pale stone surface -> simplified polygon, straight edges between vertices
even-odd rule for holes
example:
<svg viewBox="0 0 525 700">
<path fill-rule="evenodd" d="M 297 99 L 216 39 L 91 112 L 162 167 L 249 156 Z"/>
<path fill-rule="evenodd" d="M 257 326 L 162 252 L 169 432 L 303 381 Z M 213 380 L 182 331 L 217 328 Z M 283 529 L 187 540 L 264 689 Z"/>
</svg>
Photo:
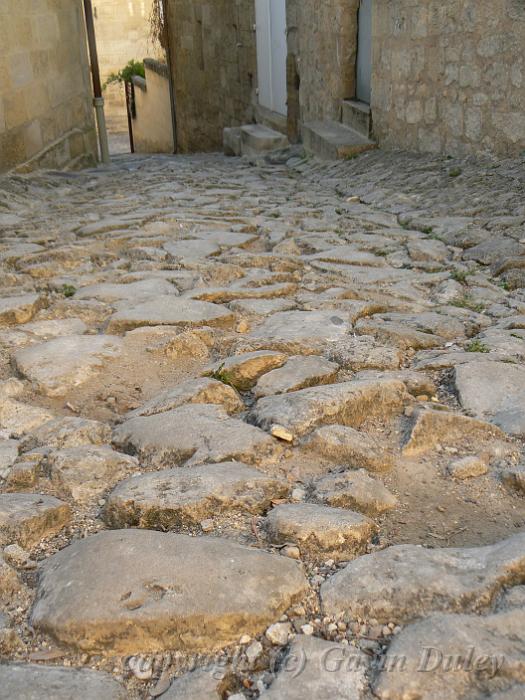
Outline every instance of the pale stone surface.
<svg viewBox="0 0 525 700">
<path fill-rule="evenodd" d="M 76 447 L 64 448 L 53 452 L 46 458 L 46 472 L 59 495 L 72 498 L 76 503 L 85 504 L 93 501 L 130 472 L 138 469 L 138 462 L 135 458 L 114 451 L 109 446 L 85 445 Z"/>
<path fill-rule="evenodd" d="M 168 466 L 187 462 L 194 464 L 228 461 L 233 459 L 254 463 L 270 458 L 278 453 L 279 447 L 275 440 L 261 430 L 229 416 L 221 407 L 213 405 L 201 405 L 193 404 L 152 416 L 132 418 L 116 428 L 113 439 L 115 444 L 126 451 L 134 450 L 142 460 L 151 464 Z"/>
<path fill-rule="evenodd" d="M 484 610 L 489 606 L 493 598 L 504 586 L 521 579 L 525 570 L 525 535 L 519 534 L 494 545 L 476 548 L 427 549 L 412 545 L 397 545 L 373 554 L 367 555 L 349 563 L 345 569 L 334 576 L 321 587 L 321 597 L 324 610 L 329 614 L 336 615 L 348 613 L 355 617 L 372 617 L 382 622 L 406 622 L 436 611 L 456 612 Z"/>
<path fill-rule="evenodd" d="M 388 416 L 402 411 L 406 396 L 405 387 L 400 381 L 358 381 L 310 388 L 286 394 L 261 398 L 253 409 L 252 420 L 267 431 L 275 424 L 284 426 L 297 436 L 302 436 L 319 425 L 337 423 L 358 427 L 369 416 Z"/>
<path fill-rule="evenodd" d="M 70 448 L 85 445 L 97 445 L 108 444 L 111 440 L 112 432 L 110 426 L 101 422 L 78 417 L 59 417 L 45 422 L 37 428 L 31 431 L 29 435 L 22 440 L 21 446 L 24 452 L 43 446 L 59 448 Z"/>
<path fill-rule="evenodd" d="M 269 508 L 272 500 L 286 497 L 290 488 L 287 483 L 237 462 L 171 469 L 136 476 L 121 482 L 108 497 L 104 518 L 111 527 L 137 527 L 166 530 L 186 525 L 197 525 L 203 520 L 223 512 L 248 512 L 254 514 L 263 512 Z"/>
<path fill-rule="evenodd" d="M 364 468 L 373 472 L 382 472 L 390 469 L 394 463 L 393 455 L 376 440 L 366 434 L 347 426 L 337 425 L 332 425 L 319 428 L 310 435 L 305 443 L 305 448 L 313 451 L 338 463 L 353 468 Z"/>
<path fill-rule="evenodd" d="M 173 294 L 178 295 L 177 287 L 165 280 L 152 278 L 138 281 L 127 284 L 104 283 L 83 287 L 75 293 L 75 299 L 95 299 L 103 302 L 112 303 L 124 301 L 127 303 L 136 303 L 154 297 Z"/>
<path fill-rule="evenodd" d="M 397 498 L 379 481 L 369 476 L 365 470 L 361 469 L 357 471 L 349 470 L 337 473 L 333 473 L 321 478 L 314 483 L 314 494 L 316 498 L 333 507 L 354 509 L 370 516 L 374 516 L 393 509 L 397 504 Z"/>
<path fill-rule="evenodd" d="M 221 691 L 222 681 L 218 678 L 222 675 L 220 669 L 212 667 L 213 668 L 198 669 L 179 678 L 174 679 L 169 689 L 162 696 L 163 700 L 197 700 L 222 700 L 222 695 Z"/>
<path fill-rule="evenodd" d="M 74 336 L 59 338 L 18 351 L 13 358 L 19 372 L 32 382 L 41 392 L 50 397 L 63 396 L 73 389 L 83 384 L 97 373 L 107 361 L 117 358 L 123 354 L 123 343 L 119 337 L 103 336 Z"/>
<path fill-rule="evenodd" d="M 0 429 L 5 430 L 10 436 L 17 437 L 33 431 L 37 429 L 49 421 L 53 418 L 53 414 L 48 410 L 7 398 L 0 400 Z"/>
<path fill-rule="evenodd" d="M 14 463 L 18 456 L 19 441 L 15 440 L 0 440 L 0 477 L 5 478 L 10 468 Z"/>
<path fill-rule="evenodd" d="M 280 670 L 269 688 L 261 694 L 261 700 L 303 700 L 310 697 L 319 700 L 362 700 L 365 696 L 367 685 L 366 676 L 369 662 L 365 654 L 354 647 L 343 645 L 300 634 L 293 642 Z"/>
<path fill-rule="evenodd" d="M 250 334 L 254 338 L 280 342 L 299 349 L 305 347 L 313 350 L 330 342 L 337 341 L 349 332 L 350 326 L 343 316 L 334 311 L 288 311 L 276 313 L 267 318 L 260 326 Z"/>
<path fill-rule="evenodd" d="M 347 561 L 364 552 L 377 528 L 372 521 L 360 514 L 347 510 L 307 503 L 280 505 L 271 510 L 266 519 L 265 525 L 271 541 L 277 544 L 284 544 L 291 542 L 297 544 L 302 554 L 323 561 L 330 559 L 337 561 Z"/>
<path fill-rule="evenodd" d="M 38 543 L 41 538 L 58 532 L 69 522 L 71 515 L 70 507 L 65 503 L 54 497 L 38 494 L 8 493 L 10 494 L 0 494 L 0 543 L 4 545 L 16 543 L 24 547 L 31 546 Z"/>
<path fill-rule="evenodd" d="M 451 476 L 457 479 L 466 479 L 484 475 L 488 472 L 488 467 L 487 460 L 481 456 L 472 455 L 455 461 L 449 465 L 448 470 Z"/>
<path fill-rule="evenodd" d="M 44 299 L 38 294 L 28 294 L 26 295 L 16 296 L 5 298 L 0 298 L 0 326 L 28 323 L 32 319 L 39 309 L 43 307 L 44 303 Z"/>
<path fill-rule="evenodd" d="M 525 434 L 525 368 L 507 363 L 483 361 L 458 366 L 455 370 L 455 382 L 461 405 L 475 416 L 490 421 L 508 433 L 521 436 Z"/>
<path fill-rule="evenodd" d="M 315 355 L 292 357 L 280 368 L 269 372 L 259 379 L 254 389 L 254 395 L 258 398 L 271 395 L 287 393 L 318 385 L 330 384 L 335 381 L 339 369 L 338 365 Z"/>
<path fill-rule="evenodd" d="M 32 612 L 32 624 L 38 629 L 48 633 L 59 642 L 87 651 L 111 651 L 117 654 L 162 650 L 166 647 L 191 651 L 213 650 L 235 641 L 244 633 L 257 635 L 307 592 L 307 582 L 297 563 L 286 558 L 251 549 L 217 538 L 198 538 L 140 530 L 102 532 L 69 546 L 45 561 L 40 577 L 37 601 Z"/>
<path fill-rule="evenodd" d="M 415 413 L 407 440 L 403 446 L 403 454 L 409 456 L 417 456 L 433 450 L 438 444 L 455 445 L 470 445 L 477 447 L 480 442 L 486 442 L 496 438 L 503 438 L 504 434 L 499 428 L 483 421 L 471 418 L 462 414 L 444 410 L 424 409 Z"/>
<path fill-rule="evenodd" d="M 186 404 L 215 404 L 223 407 L 228 414 L 233 414 L 243 410 L 244 406 L 242 400 L 234 388 L 214 379 L 206 378 L 199 378 L 183 382 L 170 389 L 165 390 L 148 401 L 139 408 L 129 413 L 127 417 L 149 416 L 170 411 Z"/>
<path fill-rule="evenodd" d="M 186 328 L 205 326 L 225 328 L 231 327 L 235 321 L 235 315 L 225 307 L 207 302 L 184 299 L 168 295 L 164 295 L 154 299 L 120 311 L 112 315 L 109 321 L 107 329 L 107 333 L 123 333 L 139 327 L 146 326 L 171 325 Z"/>
<path fill-rule="evenodd" d="M 229 357 L 216 363 L 211 367 L 205 370 L 205 375 L 218 378 L 222 381 L 233 386 L 241 391 L 248 391 L 256 384 L 258 379 L 265 374 L 282 366 L 288 360 L 287 355 L 277 352 L 264 350 L 240 354 Z"/>
<path fill-rule="evenodd" d="M 381 700 L 404 700 L 409 697 L 433 700 L 446 700 L 450 698 L 482 700 L 489 697 L 493 700 L 512 700 L 524 697 L 519 693 L 523 687 L 516 689 L 515 682 L 525 682 L 525 653 L 524 614 L 521 610 L 482 617 L 471 615 L 455 615 L 437 614 L 407 627 L 396 637 L 388 650 L 385 669 L 378 677 L 374 684 L 374 694 Z M 396 657 L 405 659 L 404 667 L 390 670 Z M 446 670 L 452 662 L 452 670 Z"/>
<path fill-rule="evenodd" d="M 15 698 L 19 700 L 37 700 L 37 698 L 53 698 L 53 700 L 75 700 L 80 697 L 87 700 L 125 700 L 127 694 L 124 688 L 108 674 L 88 669 L 79 669 L 55 667 L 49 667 L 33 664 L 1 664 L 0 669 L 0 681 L 1 695 L 5 698 Z"/>
</svg>

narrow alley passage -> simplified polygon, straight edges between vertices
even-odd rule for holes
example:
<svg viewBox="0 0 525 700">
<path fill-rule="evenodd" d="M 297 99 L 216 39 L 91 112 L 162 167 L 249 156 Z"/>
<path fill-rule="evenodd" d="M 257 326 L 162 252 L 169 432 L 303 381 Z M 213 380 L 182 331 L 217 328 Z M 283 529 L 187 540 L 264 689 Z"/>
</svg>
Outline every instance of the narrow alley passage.
<svg viewBox="0 0 525 700">
<path fill-rule="evenodd" d="M 24 697 L 33 688 L 46 697 L 121 698 L 337 699 L 514 700 L 525 697 L 525 480 L 525 160 L 463 160 L 376 151 L 337 164 L 276 155 L 255 162 L 220 155 L 117 157 L 109 169 L 7 176 L 0 180 L 0 583 L 4 604 L 0 619 L 2 697 Z M 420 673 L 421 650 L 430 647 L 442 655 Z M 453 674 L 441 661 L 475 650 Z"/>
</svg>

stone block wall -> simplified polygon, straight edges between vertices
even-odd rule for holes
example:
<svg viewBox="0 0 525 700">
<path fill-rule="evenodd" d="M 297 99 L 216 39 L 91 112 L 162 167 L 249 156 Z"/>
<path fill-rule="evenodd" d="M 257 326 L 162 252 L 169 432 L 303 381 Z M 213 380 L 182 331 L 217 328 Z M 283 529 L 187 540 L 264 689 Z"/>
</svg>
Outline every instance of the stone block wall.
<svg viewBox="0 0 525 700">
<path fill-rule="evenodd" d="M 374 10 L 372 104 L 375 135 L 381 146 L 435 152 L 458 153 L 488 152 L 503 155 L 517 153 L 525 149 L 525 1 L 519 0 L 377 0 Z"/>
<path fill-rule="evenodd" d="M 25 163 L 25 169 L 40 167 L 56 168 L 95 162 L 97 150 L 82 3 L 69 0 L 0 0 L 0 173 Z"/>
<path fill-rule="evenodd" d="M 111 73 L 118 73 L 131 59 L 141 61 L 146 57 L 163 59 L 161 49 L 150 40 L 150 27 L 149 20 L 153 0 L 92 0 L 101 78 L 104 83 Z M 106 118 L 109 131 L 115 133 L 127 131 L 127 118 L 124 87 L 117 83 L 108 86 L 104 92 Z"/>
<path fill-rule="evenodd" d="M 222 129 L 226 126 L 234 126 L 253 121 L 253 98 L 256 85 L 256 56 L 254 24 L 255 20 L 255 9 L 254 0 L 168 0 L 168 16 L 170 32 L 171 58 L 177 117 L 177 145 L 180 152 L 221 150 L 222 146 Z"/>
<path fill-rule="evenodd" d="M 135 108 L 136 115 L 132 123 L 133 130 L 134 148 L 136 153 L 173 153 L 173 134 L 169 85 L 169 75 L 167 65 L 151 59 L 145 59 L 145 80 L 141 78 L 134 78 Z"/>
<path fill-rule="evenodd" d="M 288 0 L 287 9 L 289 52 L 295 64 L 295 75 L 289 71 L 289 105 L 291 106 L 297 101 L 302 122 L 328 119 L 339 120 L 341 112 L 341 104 L 343 100 L 354 96 L 355 90 L 357 19 L 359 0 Z M 294 89 L 298 91 L 298 97 L 294 97 Z"/>
</svg>

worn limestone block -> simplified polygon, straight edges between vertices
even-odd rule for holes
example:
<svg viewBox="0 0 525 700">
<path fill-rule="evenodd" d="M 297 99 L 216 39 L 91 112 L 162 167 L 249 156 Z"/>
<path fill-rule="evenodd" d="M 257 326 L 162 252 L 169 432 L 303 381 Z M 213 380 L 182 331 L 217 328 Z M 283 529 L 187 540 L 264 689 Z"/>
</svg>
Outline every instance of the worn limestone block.
<svg viewBox="0 0 525 700">
<path fill-rule="evenodd" d="M 305 443 L 305 448 L 341 464 L 354 468 L 364 468 L 373 472 L 382 472 L 391 469 L 394 463 L 393 454 L 383 447 L 379 441 L 364 433 L 347 426 L 337 425 L 330 425 L 318 429 L 311 434 Z"/>
<path fill-rule="evenodd" d="M 347 561 L 364 552 L 376 529 L 375 524 L 366 517 L 350 510 L 338 509 L 310 503 L 281 504 L 272 509 L 266 519 L 265 525 L 271 541 L 276 544 L 294 543 L 299 547 L 301 554 L 322 561 L 330 559 L 337 561 Z"/>
<path fill-rule="evenodd" d="M 509 434 L 521 436 L 525 434 L 525 368 L 521 366 L 502 362 L 481 361 L 462 365 L 455 368 L 455 383 L 459 398 L 462 406 L 476 417 L 489 421 Z"/>
<path fill-rule="evenodd" d="M 403 454 L 407 456 L 417 456 L 433 450 L 438 445 L 457 446 L 466 445 L 478 446 L 480 442 L 486 442 L 495 439 L 501 439 L 505 437 L 504 433 L 497 427 L 486 422 L 465 416 L 461 414 L 446 410 L 423 409 L 415 412 L 408 437 L 402 449 Z"/>
<path fill-rule="evenodd" d="M 299 635 L 293 641 L 281 668 L 269 688 L 260 695 L 261 700 L 304 700 L 309 697 L 318 700 L 364 700 L 368 686 L 366 674 L 369 666 L 369 658 L 355 647 L 343 645 L 309 636 Z"/>
<path fill-rule="evenodd" d="M 335 382 L 339 368 L 337 364 L 315 355 L 291 357 L 280 369 L 275 369 L 262 376 L 258 381 L 254 389 L 254 395 L 258 398 L 271 395 L 287 393 L 314 386 L 328 384 Z"/>
<path fill-rule="evenodd" d="M 286 497 L 291 489 L 287 482 L 274 478 L 238 462 L 224 462 L 226 463 L 171 469 L 135 476 L 120 483 L 109 495 L 105 509 L 104 518 L 114 528 L 129 526 L 165 530 L 187 525 L 198 525 L 202 520 L 224 512 L 248 512 L 254 514 L 263 512 L 271 506 L 272 500 Z"/>
<path fill-rule="evenodd" d="M 258 379 L 268 372 L 280 367 L 286 362 L 288 358 L 285 354 L 273 351 L 262 350 L 253 352 L 244 353 L 228 357 L 224 360 L 219 361 L 209 368 L 204 371 L 205 376 L 217 377 L 222 381 L 235 387 L 240 391 L 248 391 L 256 384 Z"/>
<path fill-rule="evenodd" d="M 109 360 L 120 357 L 123 352 L 123 342 L 119 337 L 101 335 L 97 336 L 84 335 L 58 338 L 20 350 L 14 354 L 14 362 L 19 372 L 33 383 L 44 394 L 51 397 L 63 396 L 92 378 L 104 365 Z"/>
<path fill-rule="evenodd" d="M 19 324 L 23 324 L 29 322 L 33 317 L 45 304 L 45 299 L 37 294 L 27 294 L 18 296 L 0 298 L 0 326 L 5 326 Z"/>
<path fill-rule="evenodd" d="M 128 413 L 128 418 L 154 415 L 175 409 L 186 404 L 215 404 L 223 407 L 228 414 L 233 414 L 243 410 L 244 406 L 241 398 L 234 388 L 220 381 L 209 378 L 199 378 L 188 380 L 158 394 L 137 409 Z"/>
<path fill-rule="evenodd" d="M 228 309 L 217 304 L 176 297 L 172 295 L 164 295 L 113 314 L 108 322 L 107 333 L 123 333 L 139 327 L 164 325 L 177 326 L 188 328 L 203 326 L 226 328 L 232 327 L 235 322 L 235 315 Z"/>
<path fill-rule="evenodd" d="M 392 509 L 397 505 L 397 498 L 379 481 L 371 477 L 363 468 L 357 471 L 351 470 L 329 474 L 314 482 L 314 497 L 326 504 L 336 508 L 346 508 L 353 509 L 371 516 L 375 516 Z"/>
<path fill-rule="evenodd" d="M 363 618 L 372 617 L 381 622 L 406 622 L 437 611 L 451 612 L 480 611 L 487 609 L 495 596 L 505 586 L 522 579 L 525 574 L 525 534 L 518 534 L 497 544 L 476 548 L 459 548 L 429 549 L 413 545 L 397 545 L 357 559 L 322 585 L 321 594 L 323 608 L 328 615 L 349 614 L 354 617 Z"/>
<path fill-rule="evenodd" d="M 467 698 L 501 700 L 521 700 L 525 679 L 525 655 L 524 610 L 485 616 L 450 614 L 435 614 L 424 620 L 410 625 L 395 636 L 386 656 L 384 669 L 373 683 L 374 695 L 381 700 L 404 700 L 409 697 L 431 700 L 446 700 L 450 698 Z M 404 660 L 403 665 L 395 665 L 395 658 Z"/>
<path fill-rule="evenodd" d="M 162 651 L 167 648 L 191 651 L 212 651 L 238 640 L 242 634 L 256 635 L 277 619 L 286 609 L 304 596 L 308 589 L 307 582 L 298 564 L 289 559 L 216 538 L 194 537 L 143 530 L 119 530 L 103 532 L 74 543 L 46 560 L 41 571 L 36 601 L 30 620 L 35 628 L 52 636 L 60 643 L 85 651 L 119 654 Z"/>
<path fill-rule="evenodd" d="M 15 698 L 19 700 L 34 700 L 38 698 L 49 698 L 55 700 L 73 700 L 80 697 L 84 700 L 125 700 L 128 692 L 115 680 L 109 674 L 89 669 L 79 669 L 56 667 L 49 667 L 33 664 L 1 664 L 0 669 L 0 695 L 5 698 Z"/>
<path fill-rule="evenodd" d="M 65 503 L 54 497 L 40 494 L 12 493 L 0 494 L 0 544 L 5 545 L 15 543 L 25 547 L 37 544 L 41 538 L 58 532 L 69 522 L 71 515 L 70 507 Z"/>
<path fill-rule="evenodd" d="M 380 381 L 368 381 L 351 381 L 333 385 L 313 387 L 290 393 L 262 398 L 256 404 L 251 415 L 252 421 L 267 431 L 274 425 L 283 426 L 295 436 L 299 437 L 308 433 L 318 426 L 335 423 L 357 427 L 372 416 L 386 418 L 402 411 L 407 395 L 404 385 L 396 380 Z"/>
<path fill-rule="evenodd" d="M 113 439 L 114 444 L 125 452 L 134 452 L 146 463 L 158 466 L 170 466 L 187 463 L 192 464 L 215 463 L 231 460 L 243 461 L 251 464 L 261 462 L 277 455 L 280 451 L 280 446 L 274 439 L 263 431 L 238 419 L 231 418 L 221 406 L 209 405 L 191 404 L 156 415 L 132 418 L 116 428 Z"/>
<path fill-rule="evenodd" d="M 108 446 L 100 445 L 83 445 L 83 446 L 64 448 L 53 452 L 46 458 L 46 472 L 59 495 L 71 498 L 77 503 L 84 504 L 94 501 L 121 479 L 131 472 L 138 469 L 138 460 L 130 456 L 116 452 Z"/>
</svg>

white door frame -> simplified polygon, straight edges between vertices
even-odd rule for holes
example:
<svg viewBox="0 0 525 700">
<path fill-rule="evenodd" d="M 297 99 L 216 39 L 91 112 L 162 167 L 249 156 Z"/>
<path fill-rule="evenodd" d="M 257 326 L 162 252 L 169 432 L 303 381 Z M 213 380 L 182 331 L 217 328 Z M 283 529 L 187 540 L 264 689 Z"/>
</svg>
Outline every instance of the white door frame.
<svg viewBox="0 0 525 700">
<path fill-rule="evenodd" d="M 272 111 L 282 115 L 287 115 L 287 86 L 286 73 L 287 51 L 286 10 L 286 0 L 255 0 L 257 48 L 258 84 L 258 96 L 260 105 Z"/>
</svg>

